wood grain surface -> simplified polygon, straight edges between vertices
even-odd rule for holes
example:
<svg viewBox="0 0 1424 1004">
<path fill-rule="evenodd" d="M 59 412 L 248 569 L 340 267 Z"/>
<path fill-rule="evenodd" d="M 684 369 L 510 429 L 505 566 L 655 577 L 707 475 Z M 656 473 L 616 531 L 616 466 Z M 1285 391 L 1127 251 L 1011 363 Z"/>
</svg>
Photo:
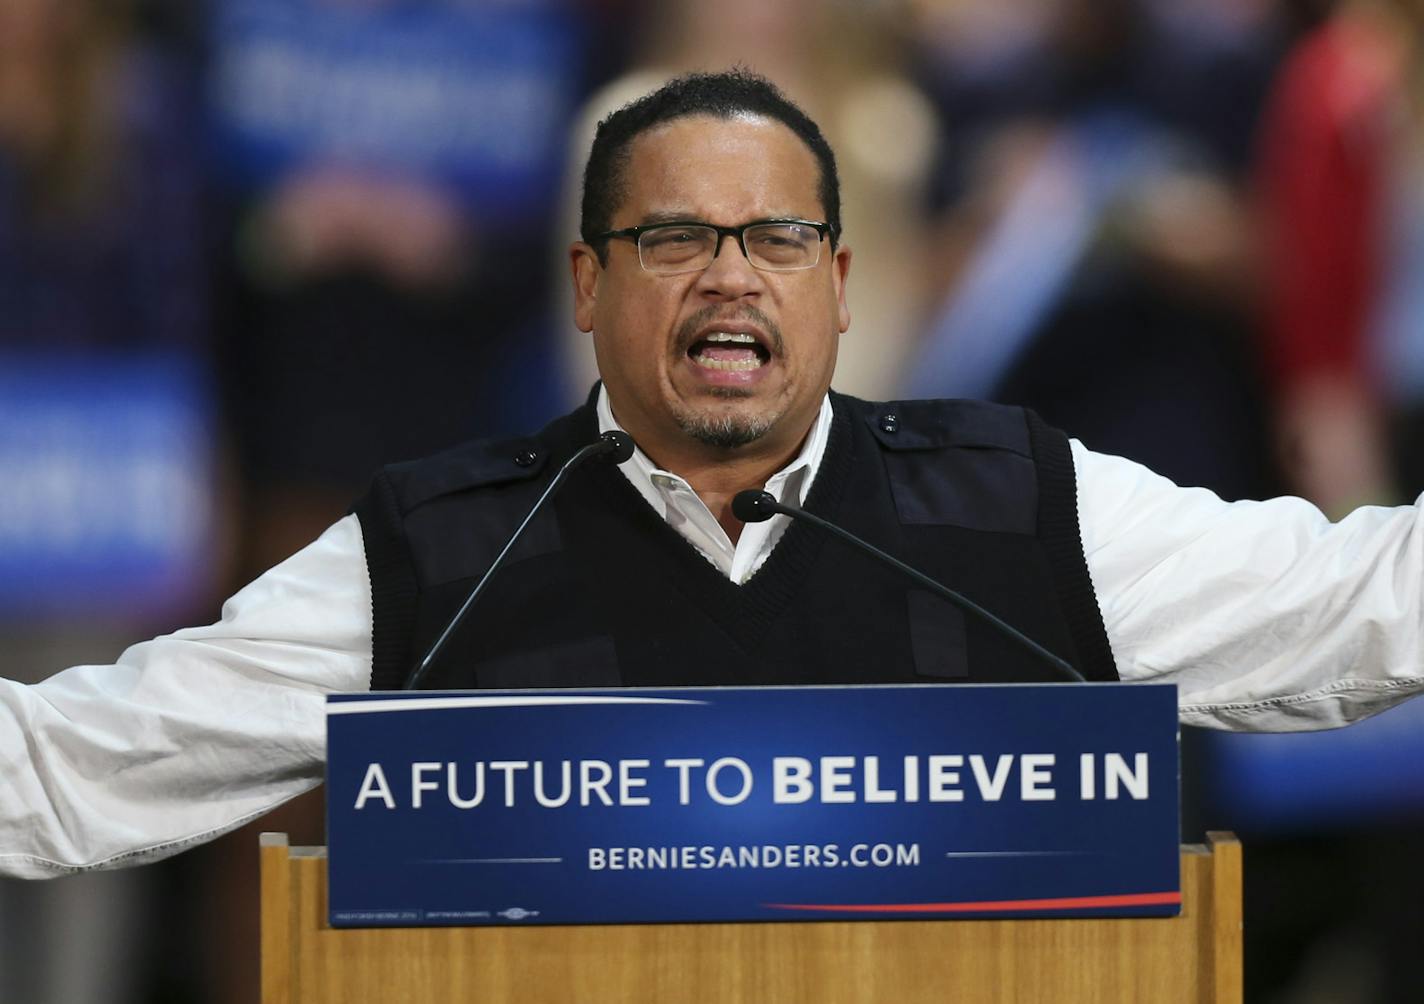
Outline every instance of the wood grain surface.
<svg viewBox="0 0 1424 1004">
<path fill-rule="evenodd" d="M 283 834 L 262 836 L 262 987 L 264 1004 L 390 1004 L 394 1002 L 690 1002 L 845 1004 L 852 1002 L 1055 1002 L 1240 1003 L 1242 990 L 1241 848 L 1230 834 L 1210 834 L 1208 846 L 1184 846 L 1182 853 L 1183 911 L 1178 918 L 1098 920 L 969 920 L 531 927 L 332 929 L 326 923 L 326 857 L 322 848 L 290 848 Z"/>
</svg>

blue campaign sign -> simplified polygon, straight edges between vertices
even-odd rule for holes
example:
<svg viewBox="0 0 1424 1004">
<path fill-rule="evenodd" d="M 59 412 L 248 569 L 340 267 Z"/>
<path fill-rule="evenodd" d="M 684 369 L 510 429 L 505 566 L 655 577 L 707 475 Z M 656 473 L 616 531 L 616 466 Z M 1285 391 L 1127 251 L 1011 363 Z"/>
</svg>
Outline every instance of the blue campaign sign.
<svg viewBox="0 0 1424 1004">
<path fill-rule="evenodd" d="M 0 622 L 62 617 L 160 616 L 185 606 L 209 580 L 213 512 L 212 402 L 202 366 L 186 354 L 162 352 L 97 354 L 0 352 Z"/>
<path fill-rule="evenodd" d="M 332 696 L 328 704 L 329 909 L 332 926 L 373 926 L 976 917 L 1175 915 L 1180 910 L 1176 694 L 1174 686 L 1010 685 L 473 692 Z"/>
<path fill-rule="evenodd" d="M 1206 733 L 1203 738 L 1209 804 L 1213 818 L 1224 821 L 1234 830 L 1263 835 L 1362 827 L 1421 818 L 1424 806 L 1424 699 L 1417 698 L 1344 729 L 1277 734 Z"/>
<path fill-rule="evenodd" d="M 582 67 L 580 6 L 567 0 L 504 0 L 494 3 L 459 0 L 334 4 L 326 0 L 218 0 L 211 22 L 210 116 L 216 159 L 225 180 L 243 189 L 265 187 L 303 167 L 341 165 L 369 173 L 419 177 L 448 187 L 485 218 L 515 224 L 546 210 L 561 181 L 569 127 L 577 106 Z"/>
</svg>

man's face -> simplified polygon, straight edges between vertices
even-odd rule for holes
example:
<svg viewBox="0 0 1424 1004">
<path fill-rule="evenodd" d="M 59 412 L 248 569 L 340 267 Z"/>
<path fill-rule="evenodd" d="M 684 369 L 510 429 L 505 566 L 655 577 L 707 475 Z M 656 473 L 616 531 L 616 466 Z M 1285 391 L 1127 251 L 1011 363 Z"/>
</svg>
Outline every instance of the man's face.
<svg viewBox="0 0 1424 1004">
<path fill-rule="evenodd" d="M 726 238 L 716 259 L 703 271 L 667 276 L 644 271 L 633 241 L 610 240 L 604 267 L 586 244 L 572 248 L 578 327 L 593 333 L 596 359 L 616 417 L 647 452 L 666 466 L 693 451 L 752 448 L 789 459 L 810 428 L 834 370 L 838 337 L 850 324 L 844 293 L 851 252 L 843 246 L 833 255 L 827 238 L 815 268 L 789 272 L 762 271 L 749 264 L 734 238 Z M 818 196 L 819 165 L 809 148 L 781 122 L 750 116 L 727 119 L 693 115 L 657 126 L 632 141 L 624 176 L 626 197 L 613 215 L 612 229 L 669 221 L 696 221 L 729 226 L 765 219 L 796 218 L 823 222 L 825 215 Z"/>
</svg>

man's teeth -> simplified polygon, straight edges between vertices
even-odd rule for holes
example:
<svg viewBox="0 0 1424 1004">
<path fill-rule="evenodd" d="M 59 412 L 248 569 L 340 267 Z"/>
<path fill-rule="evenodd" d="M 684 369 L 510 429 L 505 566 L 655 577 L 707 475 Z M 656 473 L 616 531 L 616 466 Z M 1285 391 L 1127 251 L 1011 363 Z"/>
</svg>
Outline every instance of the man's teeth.
<svg viewBox="0 0 1424 1004">
<path fill-rule="evenodd" d="M 728 360 L 699 355 L 692 358 L 700 366 L 717 370 L 738 371 L 748 371 L 758 368 L 763 365 L 762 361 L 757 357 L 741 360 Z"/>
<path fill-rule="evenodd" d="M 705 336 L 701 341 L 716 345 L 739 346 L 750 346 L 750 351 L 736 351 L 737 358 L 731 358 L 700 352 L 693 355 L 693 360 L 702 367 L 716 370 L 731 371 L 750 371 L 761 367 L 764 363 L 760 353 L 756 351 L 757 341 L 755 337 L 747 333 L 715 332 Z"/>
</svg>

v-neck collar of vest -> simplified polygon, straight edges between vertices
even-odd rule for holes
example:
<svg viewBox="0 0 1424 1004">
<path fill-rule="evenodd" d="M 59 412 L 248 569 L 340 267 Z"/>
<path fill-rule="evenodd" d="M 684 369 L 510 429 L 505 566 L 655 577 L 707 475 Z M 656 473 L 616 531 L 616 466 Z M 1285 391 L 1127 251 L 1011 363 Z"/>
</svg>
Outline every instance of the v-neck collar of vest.
<svg viewBox="0 0 1424 1004">
<path fill-rule="evenodd" d="M 610 466 L 592 480 L 608 505 L 632 514 L 635 530 L 657 544 L 652 548 L 656 571 L 666 576 L 666 586 L 680 591 L 745 650 L 753 649 L 761 636 L 796 596 L 828 541 L 826 532 L 797 520 L 789 525 L 760 568 L 741 585 L 732 581 L 658 514 L 627 478 Z M 851 409 L 832 393 L 833 420 L 826 450 L 805 502 L 806 509 L 835 522 L 857 454 Z M 597 430 L 597 416 L 590 406 L 582 423 L 590 440 Z"/>
</svg>

